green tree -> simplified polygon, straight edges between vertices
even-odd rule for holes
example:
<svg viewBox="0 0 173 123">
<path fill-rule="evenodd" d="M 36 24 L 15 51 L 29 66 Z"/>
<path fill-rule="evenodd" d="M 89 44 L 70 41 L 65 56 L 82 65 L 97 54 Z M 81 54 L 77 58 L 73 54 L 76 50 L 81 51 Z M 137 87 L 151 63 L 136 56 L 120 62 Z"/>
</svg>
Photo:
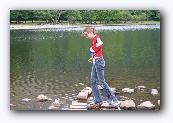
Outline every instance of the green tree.
<svg viewBox="0 0 173 123">
<path fill-rule="evenodd" d="M 41 19 L 42 21 L 45 17 L 45 12 L 47 11 L 41 10 L 35 10 L 34 15 L 37 20 L 39 20 L 39 24 L 41 24 Z"/>
<path fill-rule="evenodd" d="M 10 21 L 15 20 L 16 22 L 16 24 L 20 23 L 20 22 L 22 15 L 21 10 L 10 10 Z"/>
<path fill-rule="evenodd" d="M 23 21 L 24 19 L 25 23 L 27 23 L 25 22 L 30 18 L 29 11 L 30 10 L 21 10 L 21 14 L 22 16 L 21 17 Z"/>
<path fill-rule="evenodd" d="M 80 11 L 82 19 L 82 23 L 86 22 L 84 23 L 89 24 L 87 23 L 92 24 L 92 22 L 96 20 L 96 15 L 97 17 L 96 12 L 95 10 L 82 10 Z M 96 22 L 95 21 L 95 23 L 96 23 Z"/>
<path fill-rule="evenodd" d="M 67 17 L 69 21 L 69 23 L 70 23 L 74 24 L 76 21 L 77 20 L 81 20 L 82 18 L 80 14 L 80 11 L 78 10 L 68 10 Z"/>
</svg>

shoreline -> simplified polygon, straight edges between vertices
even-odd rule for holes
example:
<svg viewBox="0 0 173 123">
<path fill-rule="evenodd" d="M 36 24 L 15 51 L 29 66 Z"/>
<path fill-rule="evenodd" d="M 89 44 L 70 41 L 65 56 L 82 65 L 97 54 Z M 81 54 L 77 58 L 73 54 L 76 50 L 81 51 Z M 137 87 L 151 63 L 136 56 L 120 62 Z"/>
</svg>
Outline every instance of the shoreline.
<svg viewBox="0 0 173 123">
<path fill-rule="evenodd" d="M 10 30 L 14 30 L 27 29 L 46 29 L 61 28 L 75 28 L 80 27 L 95 26 L 105 26 L 103 25 L 62 25 L 58 24 L 54 25 L 46 24 L 39 25 L 35 24 L 36 25 L 10 25 Z"/>
<path fill-rule="evenodd" d="M 31 25 L 10 25 L 10 30 L 15 30 L 30 29 L 49 29 L 62 28 L 60 29 L 65 28 L 70 28 L 85 27 L 90 27 L 95 26 L 93 27 L 98 26 L 122 26 L 137 25 L 158 25 L 156 24 L 115 24 L 111 25 L 97 24 L 88 24 L 74 25 L 66 25 L 58 24 L 54 25 L 48 24 L 36 25 L 38 24 L 35 24 Z"/>
</svg>

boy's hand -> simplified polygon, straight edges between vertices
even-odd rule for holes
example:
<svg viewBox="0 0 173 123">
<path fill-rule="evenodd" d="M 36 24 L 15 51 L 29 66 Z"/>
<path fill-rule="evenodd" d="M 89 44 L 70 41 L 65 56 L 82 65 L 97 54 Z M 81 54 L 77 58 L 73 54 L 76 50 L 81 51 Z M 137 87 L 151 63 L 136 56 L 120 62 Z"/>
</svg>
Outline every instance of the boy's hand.
<svg viewBox="0 0 173 123">
<path fill-rule="evenodd" d="M 92 57 L 87 60 L 89 61 L 87 62 L 92 63 L 93 58 Z"/>
</svg>

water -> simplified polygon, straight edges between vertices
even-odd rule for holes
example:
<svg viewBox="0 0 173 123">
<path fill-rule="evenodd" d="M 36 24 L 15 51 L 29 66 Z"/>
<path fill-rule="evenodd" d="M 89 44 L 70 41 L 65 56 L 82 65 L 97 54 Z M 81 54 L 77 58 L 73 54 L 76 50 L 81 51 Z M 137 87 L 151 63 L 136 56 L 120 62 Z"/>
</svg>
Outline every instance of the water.
<svg viewBox="0 0 173 123">
<path fill-rule="evenodd" d="M 49 107 L 55 98 L 60 98 L 61 105 L 57 110 L 68 110 L 72 101 L 76 99 L 77 94 L 86 87 L 90 86 L 90 74 L 92 65 L 87 61 L 90 56 L 89 49 L 91 46 L 91 41 L 80 35 L 84 28 L 81 27 L 76 28 L 60 29 L 50 29 L 28 30 L 11 30 L 10 33 L 10 104 L 15 105 L 10 107 L 11 110 L 49 110 Z M 160 98 L 160 96 L 154 96 L 150 94 L 152 88 L 158 89 L 160 94 L 160 25 L 134 25 L 132 26 L 108 26 L 96 27 L 97 31 L 104 43 L 103 46 L 103 54 L 106 62 L 105 71 L 105 78 L 110 87 L 115 87 L 120 94 L 118 96 L 119 100 L 125 100 L 121 97 L 127 97 L 135 101 L 136 105 L 148 100 L 155 104 Z M 139 92 L 138 91 L 132 94 L 123 93 L 121 90 L 126 87 L 133 88 L 141 85 L 146 86 L 143 93 Z M 52 99 L 52 100 L 42 103 L 36 101 L 36 97 L 42 93 Z M 21 101 L 26 98 L 30 99 L 27 101 Z"/>
</svg>

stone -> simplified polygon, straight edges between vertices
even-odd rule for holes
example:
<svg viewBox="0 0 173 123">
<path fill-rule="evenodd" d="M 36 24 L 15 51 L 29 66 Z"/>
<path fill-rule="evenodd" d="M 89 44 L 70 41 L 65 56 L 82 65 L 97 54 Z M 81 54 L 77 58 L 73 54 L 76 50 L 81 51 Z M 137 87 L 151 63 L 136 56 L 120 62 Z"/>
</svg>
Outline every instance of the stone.
<svg viewBox="0 0 173 123">
<path fill-rule="evenodd" d="M 116 93 L 116 89 L 114 88 L 110 88 L 113 93 L 115 94 Z"/>
<path fill-rule="evenodd" d="M 28 101 L 32 100 L 28 98 L 24 98 L 24 99 L 21 100 L 23 101 Z"/>
<path fill-rule="evenodd" d="M 138 89 L 145 89 L 147 87 L 143 86 L 137 86 Z"/>
<path fill-rule="evenodd" d="M 151 110 L 155 109 L 155 105 L 153 105 L 150 101 L 146 101 L 137 106 L 137 109 L 142 109 Z"/>
<path fill-rule="evenodd" d="M 160 108 L 160 100 L 158 100 L 158 105 Z"/>
<path fill-rule="evenodd" d="M 56 107 L 60 106 L 60 104 L 59 99 L 55 99 L 55 100 L 52 104 L 52 106 Z"/>
<path fill-rule="evenodd" d="M 82 90 L 83 91 L 87 91 L 89 95 L 90 94 L 92 93 L 92 91 L 91 87 L 87 87 Z"/>
<path fill-rule="evenodd" d="M 37 101 L 41 102 L 48 101 L 48 97 L 42 94 L 41 94 L 37 96 Z"/>
<path fill-rule="evenodd" d="M 78 96 L 77 94 L 77 99 L 87 99 L 88 97 L 88 92 L 86 91 L 82 91 L 84 92 L 79 92 Z"/>
<path fill-rule="evenodd" d="M 86 109 L 88 107 L 86 106 L 80 106 L 74 105 L 70 105 L 70 109 Z"/>
<path fill-rule="evenodd" d="M 157 95 L 158 94 L 158 90 L 156 89 L 151 89 L 151 94 L 153 95 Z"/>
<path fill-rule="evenodd" d="M 87 106 L 87 103 L 80 103 L 77 101 L 72 101 L 72 105 L 75 106 Z"/>
<path fill-rule="evenodd" d="M 126 88 L 125 88 L 121 90 L 124 92 L 131 93 L 135 92 L 134 91 L 134 89 Z"/>
<path fill-rule="evenodd" d="M 124 100 L 126 101 L 122 101 L 120 105 L 120 108 L 124 109 L 128 109 L 132 110 L 136 109 L 135 104 L 133 100 Z"/>
<path fill-rule="evenodd" d="M 72 109 L 74 108 L 68 110 L 88 110 L 86 108 L 78 109 Z"/>
</svg>

